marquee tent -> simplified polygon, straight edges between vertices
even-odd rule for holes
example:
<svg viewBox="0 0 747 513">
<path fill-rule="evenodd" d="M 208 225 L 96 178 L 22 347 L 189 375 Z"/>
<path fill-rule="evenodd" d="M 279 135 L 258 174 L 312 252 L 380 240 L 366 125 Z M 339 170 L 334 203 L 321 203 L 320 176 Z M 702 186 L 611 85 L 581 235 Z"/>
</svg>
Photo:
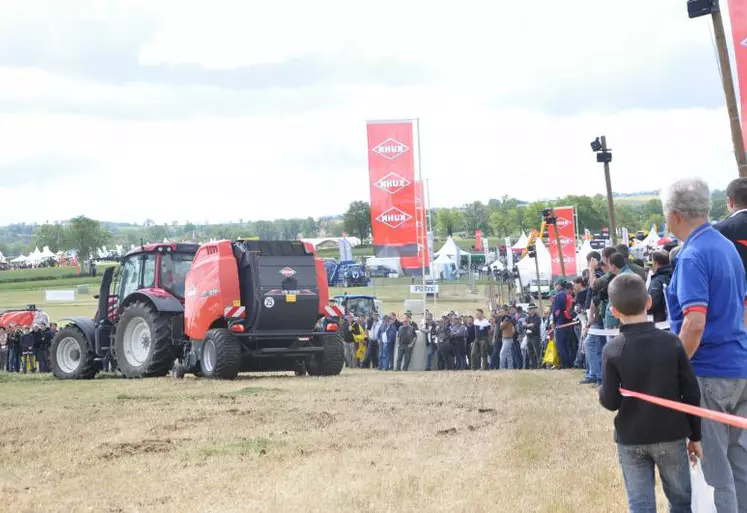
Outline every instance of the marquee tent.
<svg viewBox="0 0 747 513">
<path fill-rule="evenodd" d="M 443 246 L 435 253 L 436 257 L 443 255 L 447 256 L 454 262 L 459 262 L 461 251 L 451 236 L 449 236 Z"/>
<path fill-rule="evenodd" d="M 434 273 L 437 278 L 450 279 L 453 272 L 457 267 L 454 261 L 446 254 L 442 252 L 432 263 Z"/>
<path fill-rule="evenodd" d="M 540 273 L 540 279 L 545 279 L 550 280 L 552 275 L 551 270 L 551 257 L 549 251 L 538 237 L 535 241 L 536 250 Z M 531 279 L 536 279 L 537 272 L 534 259 L 527 255 L 518 262 L 517 266 L 523 283 L 528 284 Z"/>
<path fill-rule="evenodd" d="M 528 244 L 528 238 L 527 236 L 523 231 L 520 237 L 516 243 L 512 246 L 512 249 L 517 250 L 521 249 L 522 250 L 526 248 Z"/>
</svg>

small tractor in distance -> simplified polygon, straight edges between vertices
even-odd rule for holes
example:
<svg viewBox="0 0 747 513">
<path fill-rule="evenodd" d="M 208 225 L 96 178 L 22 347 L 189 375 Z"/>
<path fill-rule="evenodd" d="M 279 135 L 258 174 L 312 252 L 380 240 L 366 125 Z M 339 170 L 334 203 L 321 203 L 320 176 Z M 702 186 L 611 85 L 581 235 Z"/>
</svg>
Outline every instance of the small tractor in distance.
<svg viewBox="0 0 747 513">
<path fill-rule="evenodd" d="M 52 344 L 51 357 L 54 375 L 62 379 L 91 379 L 101 370 L 104 359 L 114 359 L 123 376 L 131 378 L 165 376 L 171 369 L 175 377 L 183 377 L 186 372 L 210 378 L 233 379 L 241 371 L 294 371 L 298 374 L 333 375 L 342 372 L 344 351 L 335 320 L 340 310 L 330 305 L 323 262 L 314 255 L 313 248 L 299 241 L 269 241 L 243 240 L 213 242 L 200 246 L 193 244 L 157 244 L 143 246 L 125 255 L 119 267 L 105 270 L 98 299 L 98 311 L 93 321 L 85 318 L 68 318 L 69 324 L 59 331 Z"/>
</svg>

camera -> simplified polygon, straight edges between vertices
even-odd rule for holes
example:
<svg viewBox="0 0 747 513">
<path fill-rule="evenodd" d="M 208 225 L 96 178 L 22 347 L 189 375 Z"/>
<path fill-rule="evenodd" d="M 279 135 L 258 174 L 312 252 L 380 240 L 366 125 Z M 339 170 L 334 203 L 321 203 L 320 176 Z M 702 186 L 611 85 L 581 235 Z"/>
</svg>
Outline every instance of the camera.
<svg viewBox="0 0 747 513">
<path fill-rule="evenodd" d="M 593 152 L 598 152 L 602 150 L 602 144 L 599 136 L 593 141 L 591 143 L 591 148 Z"/>
</svg>

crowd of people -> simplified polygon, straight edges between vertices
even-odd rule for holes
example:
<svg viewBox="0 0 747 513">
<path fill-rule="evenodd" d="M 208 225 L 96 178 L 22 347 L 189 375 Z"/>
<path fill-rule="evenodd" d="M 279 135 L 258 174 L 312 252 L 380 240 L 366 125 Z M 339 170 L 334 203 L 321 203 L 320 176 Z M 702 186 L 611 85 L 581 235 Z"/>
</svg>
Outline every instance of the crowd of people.
<svg viewBox="0 0 747 513">
<path fill-rule="evenodd" d="M 57 326 L 54 322 L 49 325 L 35 325 L 31 327 L 14 324 L 7 327 L 0 327 L 0 370 L 11 372 L 51 372 L 49 353 L 52 341 L 57 331 Z"/>
</svg>

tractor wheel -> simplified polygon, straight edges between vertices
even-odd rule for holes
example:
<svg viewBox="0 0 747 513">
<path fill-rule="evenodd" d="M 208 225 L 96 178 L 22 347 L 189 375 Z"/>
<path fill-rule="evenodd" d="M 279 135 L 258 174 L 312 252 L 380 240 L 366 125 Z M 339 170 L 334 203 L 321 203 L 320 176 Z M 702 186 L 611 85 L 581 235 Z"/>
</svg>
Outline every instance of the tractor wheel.
<svg viewBox="0 0 747 513">
<path fill-rule="evenodd" d="M 50 353 L 51 362 L 54 375 L 60 379 L 93 379 L 98 371 L 95 361 L 95 356 L 83 332 L 76 325 L 69 325 L 59 331 L 52 342 Z"/>
<path fill-rule="evenodd" d="M 241 363 L 241 346 L 239 341 L 235 335 L 226 329 L 212 329 L 207 332 L 202 344 L 202 353 L 200 361 L 200 367 L 203 377 L 217 379 L 235 379 L 239 372 Z"/>
<path fill-rule="evenodd" d="M 115 344 L 118 368 L 125 377 L 132 378 L 155 377 L 166 376 L 172 367 L 175 359 L 175 354 L 170 326 L 169 317 L 156 311 L 152 306 L 143 302 L 134 302 L 126 307 L 120 318 L 116 331 Z"/>
<path fill-rule="evenodd" d="M 308 361 L 306 365 L 307 371 L 310 376 L 330 376 L 340 374 L 344 365 L 344 347 L 342 338 L 338 334 L 324 335 L 324 352 Z"/>
</svg>

